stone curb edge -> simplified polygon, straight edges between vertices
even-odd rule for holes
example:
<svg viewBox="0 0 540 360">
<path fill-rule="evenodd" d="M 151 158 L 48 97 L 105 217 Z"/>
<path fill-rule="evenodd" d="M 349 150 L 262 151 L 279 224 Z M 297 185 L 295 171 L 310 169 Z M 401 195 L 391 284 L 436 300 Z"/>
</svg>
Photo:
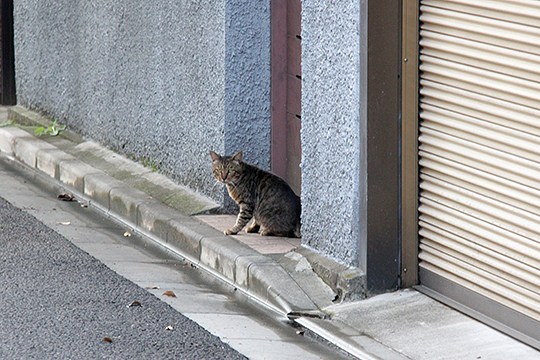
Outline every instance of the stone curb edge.
<svg viewBox="0 0 540 360">
<path fill-rule="evenodd" d="M 19 127 L 2 127 L 0 131 L 0 152 L 19 161 L 28 167 L 57 181 L 110 216 L 119 220 L 134 230 L 147 235 L 166 249 L 174 252 L 195 264 L 206 269 L 245 292 L 276 311 L 285 315 L 292 313 L 316 312 L 324 316 L 316 306 L 283 268 L 272 259 L 259 253 L 251 248 L 190 216 L 181 214 L 141 191 L 137 190 L 99 170 L 64 152 L 46 141 L 39 139 Z M 25 115 L 18 112 L 17 119 Z"/>
</svg>

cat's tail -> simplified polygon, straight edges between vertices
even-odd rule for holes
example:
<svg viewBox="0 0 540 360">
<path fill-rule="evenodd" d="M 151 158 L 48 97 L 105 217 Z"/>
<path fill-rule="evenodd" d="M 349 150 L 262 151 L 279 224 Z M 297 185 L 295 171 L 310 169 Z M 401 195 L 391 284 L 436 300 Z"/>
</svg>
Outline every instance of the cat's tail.
<svg viewBox="0 0 540 360">
<path fill-rule="evenodd" d="M 296 226 L 296 227 L 293 232 L 294 237 L 299 238 L 301 238 L 301 227 L 299 222 Z"/>
</svg>

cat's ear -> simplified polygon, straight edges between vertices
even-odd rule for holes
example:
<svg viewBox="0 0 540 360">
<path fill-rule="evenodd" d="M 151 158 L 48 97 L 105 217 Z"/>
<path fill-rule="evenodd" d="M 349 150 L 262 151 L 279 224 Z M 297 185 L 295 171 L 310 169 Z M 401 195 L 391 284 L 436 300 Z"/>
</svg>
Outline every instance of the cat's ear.
<svg viewBox="0 0 540 360">
<path fill-rule="evenodd" d="M 220 159 L 220 155 L 213 151 L 210 151 L 209 154 L 211 157 L 213 162 L 214 161 L 219 160 Z"/>
<path fill-rule="evenodd" d="M 243 155 L 242 151 L 238 151 L 238 152 L 234 154 L 231 158 L 233 159 L 231 160 L 242 161 L 243 159 Z"/>
</svg>

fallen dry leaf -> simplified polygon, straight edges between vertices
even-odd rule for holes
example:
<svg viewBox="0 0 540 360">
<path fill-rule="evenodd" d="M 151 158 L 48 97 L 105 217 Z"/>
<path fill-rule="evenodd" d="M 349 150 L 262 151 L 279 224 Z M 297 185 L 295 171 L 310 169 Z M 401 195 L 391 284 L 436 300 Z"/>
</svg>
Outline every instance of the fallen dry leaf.
<svg viewBox="0 0 540 360">
<path fill-rule="evenodd" d="M 142 305 L 140 301 L 134 300 L 136 301 L 131 302 L 127 307 L 142 307 Z"/>
<path fill-rule="evenodd" d="M 63 193 L 58 195 L 58 199 L 62 200 L 63 201 L 74 201 L 75 198 L 73 194 L 67 193 Z"/>
<path fill-rule="evenodd" d="M 65 225 L 66 225 L 66 226 L 71 224 L 71 222 L 70 221 L 66 221 L 64 222 L 59 222 L 56 224 Z"/>
<path fill-rule="evenodd" d="M 104 337 L 102 340 L 104 342 L 111 343 L 114 341 L 109 337 Z"/>
<path fill-rule="evenodd" d="M 173 297 L 176 298 L 176 294 L 173 291 L 169 290 L 167 291 L 166 291 L 162 294 L 165 296 Z"/>
</svg>

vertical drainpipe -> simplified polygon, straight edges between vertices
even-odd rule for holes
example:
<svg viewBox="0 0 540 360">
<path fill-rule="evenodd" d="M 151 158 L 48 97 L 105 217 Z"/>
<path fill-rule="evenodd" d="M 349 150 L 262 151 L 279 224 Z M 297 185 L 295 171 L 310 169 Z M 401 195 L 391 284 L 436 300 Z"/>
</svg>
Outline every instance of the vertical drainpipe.
<svg viewBox="0 0 540 360">
<path fill-rule="evenodd" d="M 16 105 L 15 76 L 14 51 L 13 6 L 13 0 L 1 0 L 0 15 L 0 30 L 1 52 L 0 65 L 1 71 L 0 78 L 0 99 L 1 105 Z"/>
</svg>

